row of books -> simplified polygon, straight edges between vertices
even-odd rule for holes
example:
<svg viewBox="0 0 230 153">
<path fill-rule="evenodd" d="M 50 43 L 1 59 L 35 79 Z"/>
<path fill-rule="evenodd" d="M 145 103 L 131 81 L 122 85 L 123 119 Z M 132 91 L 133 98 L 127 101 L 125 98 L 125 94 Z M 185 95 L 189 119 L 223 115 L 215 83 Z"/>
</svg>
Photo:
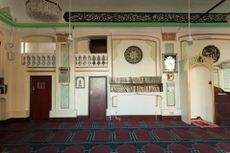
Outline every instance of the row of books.
<svg viewBox="0 0 230 153">
<path fill-rule="evenodd" d="M 153 83 L 157 84 L 161 83 L 161 77 L 157 76 L 151 76 L 153 77 L 147 76 L 146 77 L 142 76 L 144 77 L 113 77 L 110 79 L 110 83 L 141 83 L 139 84 L 148 83 Z"/>
<path fill-rule="evenodd" d="M 112 93 L 113 92 L 161 92 L 161 86 L 157 85 L 144 85 L 146 86 L 142 85 L 144 86 L 127 85 L 114 85 L 110 87 Z"/>
</svg>

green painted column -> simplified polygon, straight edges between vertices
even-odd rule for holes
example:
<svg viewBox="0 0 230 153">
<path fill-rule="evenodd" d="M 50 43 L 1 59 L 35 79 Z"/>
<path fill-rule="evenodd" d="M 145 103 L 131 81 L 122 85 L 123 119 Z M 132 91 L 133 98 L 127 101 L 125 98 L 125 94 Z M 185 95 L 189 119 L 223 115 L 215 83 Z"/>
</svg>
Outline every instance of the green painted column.
<svg viewBox="0 0 230 153">
<path fill-rule="evenodd" d="M 55 91 L 56 97 L 55 102 L 52 107 L 52 110 L 50 114 L 51 117 L 63 118 L 70 117 L 72 118 L 77 116 L 77 111 L 75 107 L 75 103 L 74 96 L 75 92 L 74 83 L 74 79 L 75 61 L 74 63 L 75 56 L 69 56 L 74 54 L 73 44 L 72 46 L 72 42 L 68 42 L 65 35 L 57 36 L 56 53 L 56 87 Z"/>
</svg>

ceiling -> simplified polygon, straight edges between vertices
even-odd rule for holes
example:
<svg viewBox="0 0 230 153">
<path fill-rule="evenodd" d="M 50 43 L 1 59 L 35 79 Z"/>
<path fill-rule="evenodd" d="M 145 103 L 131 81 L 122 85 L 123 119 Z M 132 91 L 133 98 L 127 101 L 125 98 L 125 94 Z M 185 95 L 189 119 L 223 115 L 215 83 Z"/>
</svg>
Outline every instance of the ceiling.
<svg viewBox="0 0 230 153">
<path fill-rule="evenodd" d="M 188 0 L 71 0 L 71 11 L 74 12 L 163 12 L 184 13 L 188 12 Z M 1 9 L 7 12 L 11 15 L 15 22 L 20 23 L 33 23 L 40 22 L 30 18 L 26 15 L 25 8 L 25 2 L 28 0 L 0 0 L 0 9 Z M 222 0 L 191 0 L 191 13 L 204 13 L 221 1 Z M 211 13 L 230 13 L 230 0 L 225 0 L 224 2 L 210 12 Z M 62 10 L 62 14 L 69 10 L 68 4 L 69 0 L 51 0 L 57 3 L 61 6 Z M 58 22 L 65 22 L 63 18 Z"/>
</svg>

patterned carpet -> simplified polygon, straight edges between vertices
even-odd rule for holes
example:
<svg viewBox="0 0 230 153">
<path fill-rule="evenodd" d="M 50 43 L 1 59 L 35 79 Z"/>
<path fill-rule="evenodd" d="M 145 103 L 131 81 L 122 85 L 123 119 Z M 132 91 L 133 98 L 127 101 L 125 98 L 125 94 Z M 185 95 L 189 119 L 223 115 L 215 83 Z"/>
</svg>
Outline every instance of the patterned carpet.
<svg viewBox="0 0 230 153">
<path fill-rule="evenodd" d="M 1 124 L 0 131 L 0 144 L 2 144 L 2 152 L 5 153 L 188 153 L 219 153 L 230 152 L 230 127 L 206 128 L 202 128 L 192 125 L 188 125 L 179 121 L 156 121 L 148 119 L 149 120 L 131 120 L 95 121 L 72 121 L 68 122 L 62 121 L 36 122 L 24 122 Z"/>
</svg>

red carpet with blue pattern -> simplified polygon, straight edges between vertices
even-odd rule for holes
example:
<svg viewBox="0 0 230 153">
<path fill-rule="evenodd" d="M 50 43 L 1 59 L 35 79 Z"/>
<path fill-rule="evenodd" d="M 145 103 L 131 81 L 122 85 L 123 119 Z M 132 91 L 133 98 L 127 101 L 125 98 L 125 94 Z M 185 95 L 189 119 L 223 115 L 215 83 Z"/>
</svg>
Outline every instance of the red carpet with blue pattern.
<svg viewBox="0 0 230 153">
<path fill-rule="evenodd" d="M 98 121 L 92 121 L 88 120 L 82 121 L 65 121 L 64 119 L 60 121 L 35 122 L 35 121 L 12 122 L 0 123 L 0 151 L 4 153 L 112 153 L 110 152 L 117 153 L 219 153 L 230 152 L 230 127 L 225 126 L 214 128 L 201 128 L 194 125 L 188 125 L 180 121 L 157 121 L 149 119 L 139 120 L 130 119 L 124 120 Z"/>
</svg>

